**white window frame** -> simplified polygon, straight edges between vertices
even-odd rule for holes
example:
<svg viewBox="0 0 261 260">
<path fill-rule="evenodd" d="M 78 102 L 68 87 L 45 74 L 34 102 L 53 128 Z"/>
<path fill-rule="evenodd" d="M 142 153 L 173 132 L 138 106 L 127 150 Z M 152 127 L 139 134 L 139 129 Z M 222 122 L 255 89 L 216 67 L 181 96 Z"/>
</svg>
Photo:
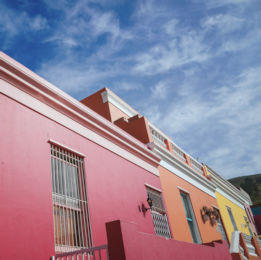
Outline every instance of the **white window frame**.
<svg viewBox="0 0 261 260">
<path fill-rule="evenodd" d="M 186 193 L 181 190 L 180 193 L 181 198 L 185 213 L 187 222 L 188 222 L 188 226 L 191 234 L 192 240 L 194 243 L 201 244 L 202 242 L 198 227 L 197 223 L 192 206 L 189 194 Z M 187 212 L 189 216 L 187 216 L 186 212 Z"/>
<path fill-rule="evenodd" d="M 235 221 L 235 219 L 232 212 L 231 208 L 228 206 L 226 206 L 228 214 L 230 218 L 232 225 L 234 229 L 234 231 L 238 231 L 238 229 L 237 225 Z"/>
</svg>

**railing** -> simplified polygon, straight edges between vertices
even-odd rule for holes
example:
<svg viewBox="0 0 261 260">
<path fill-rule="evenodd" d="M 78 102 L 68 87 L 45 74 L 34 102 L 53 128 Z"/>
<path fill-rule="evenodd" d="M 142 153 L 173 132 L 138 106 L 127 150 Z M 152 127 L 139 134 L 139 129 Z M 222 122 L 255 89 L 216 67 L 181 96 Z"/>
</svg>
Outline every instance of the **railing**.
<svg viewBox="0 0 261 260">
<path fill-rule="evenodd" d="M 173 143 L 171 143 L 172 148 L 175 155 L 177 155 L 178 158 L 185 162 L 186 161 L 184 156 L 185 154 L 184 152 Z"/>
<path fill-rule="evenodd" d="M 167 148 L 167 145 L 165 141 L 167 140 L 167 137 L 166 137 L 153 127 L 154 126 L 149 125 L 150 132 L 155 143 L 159 144 L 164 147 Z M 185 163 L 186 163 L 185 152 L 175 144 L 173 143 L 171 143 L 171 145 L 174 155 L 176 155 L 176 157 Z M 203 171 L 203 167 L 202 164 L 197 161 L 190 156 L 188 154 L 189 160 L 190 158 L 191 167 L 195 170 L 203 175 L 204 175 Z"/>
<path fill-rule="evenodd" d="M 192 168 L 193 168 L 198 171 L 202 173 L 202 164 L 201 164 L 192 158 L 190 156 L 190 160 Z"/>
<path fill-rule="evenodd" d="M 109 260 L 109 257 L 107 245 L 103 245 L 101 246 L 95 247 L 87 249 L 85 249 L 69 252 L 63 253 L 59 253 L 54 256 L 51 257 L 51 260 Z"/>
<path fill-rule="evenodd" d="M 167 216 L 166 214 L 162 214 L 155 211 L 151 210 L 151 212 L 153 220 L 155 232 L 158 236 L 161 236 L 169 239 L 171 238 L 171 234 L 169 228 L 168 219 L 167 221 Z"/>
<path fill-rule="evenodd" d="M 244 239 L 246 243 L 247 249 L 248 247 L 249 254 L 253 256 L 257 256 L 255 249 L 255 248 L 252 244 L 252 237 L 245 234 L 243 234 Z"/>
<path fill-rule="evenodd" d="M 239 247 L 239 251 L 241 255 L 241 256 L 243 259 L 244 260 L 248 260 L 246 256 L 245 257 L 245 252 L 243 248 L 240 246 Z"/>
<path fill-rule="evenodd" d="M 155 142 L 165 147 L 166 149 L 166 145 L 165 140 L 166 138 L 153 128 L 150 125 L 149 129 L 150 127 L 150 131 L 153 138 Z"/>
<path fill-rule="evenodd" d="M 258 237 L 257 240 L 258 243 L 261 250 L 261 238 Z"/>
</svg>

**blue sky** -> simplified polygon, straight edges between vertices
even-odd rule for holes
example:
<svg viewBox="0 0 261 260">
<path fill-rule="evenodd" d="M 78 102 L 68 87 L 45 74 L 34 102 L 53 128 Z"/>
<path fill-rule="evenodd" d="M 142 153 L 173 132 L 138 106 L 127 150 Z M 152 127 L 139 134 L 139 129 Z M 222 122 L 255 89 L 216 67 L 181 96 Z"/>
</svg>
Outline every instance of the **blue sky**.
<svg viewBox="0 0 261 260">
<path fill-rule="evenodd" d="M 79 100 L 105 86 L 108 87 L 172 138 L 175 143 L 200 161 L 208 164 L 225 178 L 261 173 L 261 17 L 261 0 L 183 0 L 169 1 L 77 0 L 73 1 L 57 0 L 30 1 L 26 0 L 1 0 L 0 5 L 0 49 L 46 79 Z"/>
</svg>

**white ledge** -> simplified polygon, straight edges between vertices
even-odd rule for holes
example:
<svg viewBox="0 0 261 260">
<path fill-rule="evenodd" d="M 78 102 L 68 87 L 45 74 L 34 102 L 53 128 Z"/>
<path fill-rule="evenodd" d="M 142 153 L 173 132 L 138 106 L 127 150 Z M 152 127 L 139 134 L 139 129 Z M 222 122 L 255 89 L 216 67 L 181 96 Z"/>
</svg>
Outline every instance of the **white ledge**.
<svg viewBox="0 0 261 260">
<path fill-rule="evenodd" d="M 49 138 L 48 143 L 53 144 L 69 151 L 82 157 L 86 157 L 85 155 L 80 152 L 78 152 L 78 151 L 71 148 L 52 139 L 50 139 Z"/>
</svg>

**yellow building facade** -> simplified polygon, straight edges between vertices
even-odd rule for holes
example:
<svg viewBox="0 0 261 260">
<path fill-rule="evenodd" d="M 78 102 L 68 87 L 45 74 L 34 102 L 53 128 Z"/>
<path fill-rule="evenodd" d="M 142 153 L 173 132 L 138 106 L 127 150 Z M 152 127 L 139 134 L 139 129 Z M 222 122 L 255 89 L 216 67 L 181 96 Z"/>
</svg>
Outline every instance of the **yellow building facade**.
<svg viewBox="0 0 261 260">
<path fill-rule="evenodd" d="M 249 228 L 249 224 L 247 223 L 248 219 L 245 209 L 241 206 L 238 205 L 234 203 L 229 199 L 217 192 L 216 193 L 216 197 L 222 219 L 227 235 L 229 242 L 231 239 L 231 233 L 237 230 L 248 235 L 251 235 Z M 232 222 L 230 214 L 233 216 L 237 229 L 236 230 Z M 231 213 L 228 213 L 230 209 Z"/>
<path fill-rule="evenodd" d="M 219 210 L 228 241 L 230 242 L 232 233 L 237 230 L 243 233 L 248 235 L 252 235 L 252 231 L 250 226 L 249 221 L 244 205 L 245 204 L 251 205 L 252 203 L 250 197 L 246 194 L 242 192 L 230 183 L 224 179 L 215 172 L 209 167 L 207 165 L 206 169 L 211 177 L 212 181 L 217 186 L 215 194 L 218 206 L 218 210 Z"/>
</svg>

